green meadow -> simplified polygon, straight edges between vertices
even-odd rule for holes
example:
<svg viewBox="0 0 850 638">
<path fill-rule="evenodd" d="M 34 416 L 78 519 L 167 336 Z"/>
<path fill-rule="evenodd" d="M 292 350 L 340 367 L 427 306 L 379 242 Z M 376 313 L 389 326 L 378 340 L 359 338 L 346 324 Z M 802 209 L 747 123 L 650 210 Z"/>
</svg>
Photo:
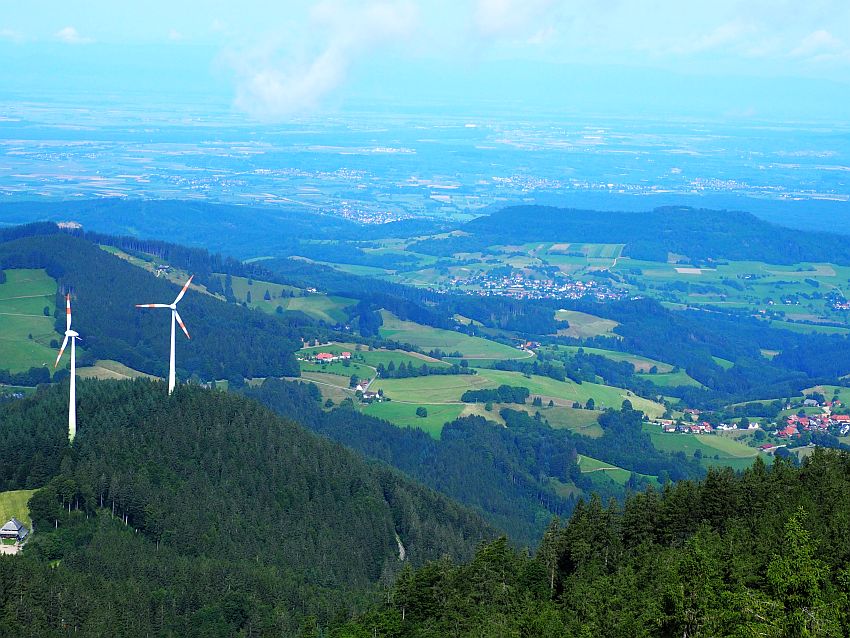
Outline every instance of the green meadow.
<svg viewBox="0 0 850 638">
<path fill-rule="evenodd" d="M 427 351 L 439 349 L 447 353 L 460 352 L 465 359 L 474 360 L 520 359 L 530 357 L 528 353 L 513 347 L 478 337 L 474 337 L 458 332 L 435 328 L 400 319 L 388 311 L 382 310 L 383 324 L 380 329 L 380 337 L 402 343 L 407 343 Z"/>
<path fill-rule="evenodd" d="M 431 404 L 423 403 L 419 404 L 401 403 L 394 401 L 389 402 L 376 402 L 362 407 L 362 413 L 386 420 L 396 425 L 404 427 L 418 428 L 426 432 L 435 439 L 439 439 L 444 424 L 458 418 L 464 411 L 464 404 Z M 419 407 L 424 407 L 427 411 L 427 416 L 423 417 L 416 416 L 416 412 Z"/>
<path fill-rule="evenodd" d="M 621 486 L 625 485 L 633 472 L 588 456 L 583 455 L 579 455 L 577 459 L 577 463 L 582 474 L 588 474 L 595 483 L 603 482 L 609 480 Z M 637 475 L 653 482 L 657 487 L 658 483 L 657 477 L 649 475 L 639 474 Z"/>
<path fill-rule="evenodd" d="M 14 517 L 31 527 L 28 504 L 28 501 L 36 490 L 18 490 L 12 491 L 0 492 L 0 527 L 4 524 L 13 517 Z"/>
<path fill-rule="evenodd" d="M 597 408 L 612 407 L 619 409 L 625 399 L 629 399 L 635 409 L 641 410 L 654 418 L 664 413 L 664 405 L 634 395 L 623 389 L 592 383 L 577 384 L 571 381 L 562 382 L 546 377 L 534 375 L 526 376 L 521 373 L 488 369 L 477 369 L 477 375 L 453 375 L 422 377 L 403 379 L 378 379 L 372 386 L 373 390 L 382 389 L 386 395 L 395 400 L 423 403 L 446 403 L 459 402 L 463 393 L 468 390 L 496 388 L 501 385 L 527 387 L 533 396 L 542 396 L 545 404 L 551 398 L 557 405 L 570 407 L 575 401 L 584 404 L 592 397 Z"/>
<path fill-rule="evenodd" d="M 26 269 L 5 270 L 6 282 L 0 285 L 0 367 L 15 372 L 25 371 L 32 367 L 48 366 L 52 369 L 58 352 L 50 343 L 61 338 L 54 328 L 54 318 L 57 284 L 44 270 Z M 48 317 L 43 313 L 46 306 L 48 310 Z"/>
<path fill-rule="evenodd" d="M 558 335 L 579 338 L 591 338 L 597 336 L 616 336 L 613 331 L 619 324 L 615 321 L 606 319 L 593 315 L 577 311 L 567 310 L 561 309 L 556 312 L 555 316 L 556 320 L 569 322 L 569 327 L 558 331 Z"/>
<path fill-rule="evenodd" d="M 696 451 L 700 450 L 702 454 L 701 462 L 705 467 L 716 466 L 727 466 L 739 471 L 748 467 L 759 453 L 757 449 L 748 446 L 729 435 L 721 434 L 700 435 L 680 433 L 665 433 L 656 425 L 645 424 L 644 430 L 649 433 L 652 442 L 656 449 L 669 452 L 682 452 L 687 456 L 693 456 Z"/>
</svg>

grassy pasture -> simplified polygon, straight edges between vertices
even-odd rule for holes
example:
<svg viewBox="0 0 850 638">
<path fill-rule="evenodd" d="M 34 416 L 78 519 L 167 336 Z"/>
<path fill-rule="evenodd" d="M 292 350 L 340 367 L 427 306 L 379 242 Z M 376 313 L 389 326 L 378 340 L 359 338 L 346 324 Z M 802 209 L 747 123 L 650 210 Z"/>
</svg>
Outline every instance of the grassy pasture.
<svg viewBox="0 0 850 638">
<path fill-rule="evenodd" d="M 782 329 L 805 334 L 817 333 L 824 334 L 838 334 L 845 335 L 850 333 L 850 328 L 845 328 L 841 327 L 824 325 L 795 323 L 775 320 L 770 322 L 771 327 Z"/>
<path fill-rule="evenodd" d="M 391 402 L 372 403 L 362 408 L 363 413 L 372 416 L 386 420 L 396 425 L 422 429 L 435 439 L 439 439 L 444 424 L 452 421 L 459 417 L 464 411 L 464 406 L 460 404 L 430 404 L 424 403 L 418 404 Z M 420 407 L 424 407 L 427 411 L 427 417 L 416 417 L 416 410 Z"/>
<path fill-rule="evenodd" d="M 590 347 L 582 347 L 583 351 L 588 354 L 596 354 L 618 362 L 623 361 L 630 363 L 635 367 L 636 372 L 648 372 L 653 366 L 657 367 L 658 373 L 668 373 L 672 371 L 673 366 L 669 364 L 638 355 L 622 352 Z M 579 350 L 580 346 L 560 346 L 560 349 L 569 352 L 574 353 Z"/>
<path fill-rule="evenodd" d="M 111 360 L 97 360 L 93 366 L 78 368 L 76 373 L 82 378 L 87 378 L 123 380 L 143 377 L 152 379 L 157 377 L 135 370 L 119 362 Z"/>
<path fill-rule="evenodd" d="M 342 362 L 318 363 L 300 361 L 299 364 L 302 373 L 321 373 L 342 376 L 347 379 L 352 375 L 356 375 L 362 379 L 368 379 L 375 376 L 375 371 L 372 367 L 357 363 L 352 362 L 346 365 Z"/>
<path fill-rule="evenodd" d="M 646 424 L 645 429 L 650 435 L 653 445 L 659 450 L 670 452 L 682 452 L 687 456 L 692 456 L 697 449 L 702 451 L 702 465 L 706 467 L 715 466 L 729 466 L 736 470 L 741 470 L 749 467 L 758 454 L 758 449 L 750 447 L 738 441 L 734 437 L 716 434 L 712 435 L 700 435 L 677 433 L 665 433 L 657 426 Z"/>
<path fill-rule="evenodd" d="M 380 364 L 387 366 L 392 362 L 397 366 L 403 363 L 406 364 L 410 363 L 416 367 L 421 366 L 424 362 L 430 367 L 446 367 L 450 365 L 438 359 L 418 353 L 399 350 L 376 349 L 370 350 L 368 348 L 351 343 L 333 343 L 322 346 L 311 346 L 298 351 L 303 355 L 313 356 L 318 353 L 323 352 L 334 354 L 339 354 L 346 351 L 352 353 L 352 362 L 363 363 L 369 366 L 376 367 Z"/>
<path fill-rule="evenodd" d="M 327 373 L 319 371 L 302 372 L 300 379 L 304 380 L 311 381 L 317 384 L 321 389 L 326 386 L 346 391 L 346 396 L 354 398 L 354 394 L 349 387 L 349 378 L 340 375 Z"/>
<path fill-rule="evenodd" d="M 248 284 L 248 279 L 241 277 L 232 277 L 232 287 L 234 295 L 239 302 L 247 301 L 247 292 L 251 293 L 251 306 L 273 315 L 279 305 L 286 311 L 299 311 L 319 321 L 323 321 L 330 324 L 343 323 L 349 319 L 343 309 L 354 304 L 356 300 L 338 296 L 333 296 L 317 293 L 308 293 L 296 287 L 257 280 L 253 280 L 252 286 Z M 269 291 L 270 300 L 264 299 L 266 291 Z M 290 293 L 297 296 L 290 297 Z"/>
<path fill-rule="evenodd" d="M 546 377 L 534 375 L 527 377 L 520 373 L 488 369 L 478 369 L 478 375 L 455 375 L 420 377 L 401 379 L 378 379 L 371 385 L 371 390 L 383 389 L 384 393 L 395 401 L 409 402 L 418 404 L 435 403 L 458 403 L 464 391 L 488 388 L 492 389 L 504 384 L 528 388 L 532 396 L 542 396 L 545 404 L 550 398 L 560 407 L 571 407 L 576 400 L 583 405 L 592 397 L 598 407 L 620 407 L 624 399 L 629 399 L 635 408 L 643 411 L 654 418 L 663 414 L 664 408 L 661 404 L 633 395 L 629 395 L 626 390 L 593 383 L 584 383 L 580 385 L 570 381 L 562 382 Z M 570 417 L 563 415 L 564 427 L 568 427 Z"/>
<path fill-rule="evenodd" d="M 562 406 L 570 406 L 576 401 L 584 405 L 588 399 L 593 398 L 597 408 L 608 407 L 620 408 L 623 400 L 629 399 L 635 409 L 641 410 L 653 418 L 664 413 L 664 406 L 649 400 L 629 393 L 624 389 L 587 382 L 579 384 L 570 381 L 562 382 L 546 377 L 534 375 L 527 377 L 520 373 L 497 370 L 481 369 L 478 376 L 491 381 L 489 387 L 494 388 L 504 384 L 515 386 L 527 387 L 533 396 L 542 396 L 545 404 L 550 398 Z"/>
<path fill-rule="evenodd" d="M 615 321 L 606 319 L 582 312 L 561 309 L 557 311 L 555 316 L 556 320 L 569 322 L 569 328 L 557 331 L 560 336 L 566 336 L 578 338 L 588 338 L 603 335 L 614 336 L 613 329 L 620 325 Z"/>
<path fill-rule="evenodd" d="M 400 319 L 386 310 L 382 310 L 383 325 L 380 329 L 380 336 L 384 338 L 410 344 L 426 350 L 440 349 L 447 353 L 460 352 L 464 358 L 471 360 L 525 359 L 528 354 L 513 347 L 478 337 L 472 337 L 459 332 L 435 328 Z"/>
<path fill-rule="evenodd" d="M 57 283 L 41 269 L 12 269 L 5 271 L 7 281 L 0 285 L 0 367 L 15 372 L 25 371 L 32 367 L 48 366 L 52 369 L 58 352 L 50 346 L 51 340 L 61 340 L 54 328 L 55 298 L 57 291 Z M 48 308 L 49 316 L 45 316 L 42 310 Z"/>
<path fill-rule="evenodd" d="M 24 523 L 31 529 L 31 524 L 27 502 L 36 490 L 18 490 L 12 491 L 0 492 L 0 527 L 13 517 Z"/>
<path fill-rule="evenodd" d="M 716 356 L 712 356 L 712 358 L 715 362 L 725 370 L 729 370 L 734 366 L 733 362 Z"/>
<path fill-rule="evenodd" d="M 685 371 L 681 370 L 679 371 L 660 374 L 640 374 L 641 378 L 650 382 L 659 387 L 666 387 L 689 386 L 703 387 L 701 383 L 690 377 Z"/>
<path fill-rule="evenodd" d="M 584 474 L 589 474 L 595 483 L 599 478 L 604 477 L 616 483 L 621 486 L 625 485 L 631 476 L 632 472 L 597 459 L 583 455 L 579 455 L 577 461 L 580 471 Z M 657 477 L 648 475 L 637 474 L 658 485 Z"/>
<path fill-rule="evenodd" d="M 480 375 L 452 375 L 430 376 L 401 379 L 377 379 L 372 385 L 370 389 L 374 391 L 380 389 L 395 402 L 407 402 L 419 404 L 450 403 L 459 403 L 461 396 L 465 391 L 491 387 L 495 387 L 490 379 Z"/>
<path fill-rule="evenodd" d="M 529 407 L 528 411 L 533 414 L 533 410 L 539 410 L 543 418 L 547 420 L 553 429 L 568 429 L 575 433 L 597 439 L 603 435 L 603 431 L 597 420 L 601 412 L 593 410 L 575 409 L 569 407 L 533 408 Z"/>
</svg>

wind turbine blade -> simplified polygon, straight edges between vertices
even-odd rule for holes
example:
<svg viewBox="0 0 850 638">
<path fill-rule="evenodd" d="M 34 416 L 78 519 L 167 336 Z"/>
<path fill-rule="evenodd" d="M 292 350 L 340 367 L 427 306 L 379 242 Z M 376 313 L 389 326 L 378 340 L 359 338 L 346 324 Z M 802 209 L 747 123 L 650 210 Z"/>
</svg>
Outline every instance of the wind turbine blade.
<svg viewBox="0 0 850 638">
<path fill-rule="evenodd" d="M 184 333 L 186 334 L 187 338 L 191 339 L 191 338 L 179 314 L 176 310 L 173 310 L 174 314 L 177 321 Z"/>
<path fill-rule="evenodd" d="M 191 275 L 188 280 L 179 293 L 173 303 L 176 304 L 182 299 L 188 289 L 191 282 L 194 276 L 195 275 Z"/>
<path fill-rule="evenodd" d="M 67 345 L 69 339 L 69 335 L 65 335 L 65 337 L 62 343 L 55 363 L 54 368 L 58 367 L 58 364 Z"/>
<path fill-rule="evenodd" d="M 141 308 L 170 308 L 170 305 L 166 304 L 136 304 L 136 306 L 134 307 Z"/>
<path fill-rule="evenodd" d="M 70 294 L 66 294 L 66 330 L 70 330 L 71 326 L 71 307 Z"/>
</svg>

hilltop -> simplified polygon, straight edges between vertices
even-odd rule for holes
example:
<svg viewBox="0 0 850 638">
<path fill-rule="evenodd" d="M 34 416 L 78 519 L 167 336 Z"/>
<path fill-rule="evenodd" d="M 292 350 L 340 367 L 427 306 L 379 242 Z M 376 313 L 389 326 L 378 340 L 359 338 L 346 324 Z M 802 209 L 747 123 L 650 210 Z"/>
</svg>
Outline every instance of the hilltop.
<svg viewBox="0 0 850 638">
<path fill-rule="evenodd" d="M 14 628 L 45 636 L 61 634 L 69 624 L 89 635 L 148 635 L 152 632 L 182 635 L 208 635 L 237 632 L 248 627 L 263 633 L 293 631 L 302 618 L 310 614 L 325 618 L 366 598 L 376 582 L 387 582 L 406 564 L 420 565 L 445 554 L 467 558 L 480 540 L 493 534 L 480 518 L 384 466 L 367 463 L 343 447 L 320 438 L 243 397 L 184 385 L 168 398 L 161 383 L 141 381 L 79 383 L 79 432 L 73 448 L 66 447 L 63 419 L 68 389 L 54 386 L 27 399 L 0 405 L 0 489 L 40 487 L 29 504 L 36 532 L 20 561 L 0 560 L 0 582 L 20 582 L 18 595 L 1 603 Z"/>
<path fill-rule="evenodd" d="M 670 254 L 680 255 L 697 262 L 714 261 L 720 259 L 762 261 L 778 264 L 788 264 L 812 260 L 817 256 L 839 264 L 850 264 L 850 250 L 845 237 L 827 233 L 792 229 L 767 222 L 747 212 L 674 207 L 666 207 L 644 212 L 628 212 L 580 210 L 540 206 L 511 206 L 456 227 L 457 234 L 441 239 L 427 239 L 413 244 L 413 250 L 444 257 L 459 252 L 475 252 L 494 245 L 517 245 L 525 242 L 558 240 L 562 241 L 613 244 L 625 244 L 624 255 L 637 259 L 666 262 Z"/>
</svg>

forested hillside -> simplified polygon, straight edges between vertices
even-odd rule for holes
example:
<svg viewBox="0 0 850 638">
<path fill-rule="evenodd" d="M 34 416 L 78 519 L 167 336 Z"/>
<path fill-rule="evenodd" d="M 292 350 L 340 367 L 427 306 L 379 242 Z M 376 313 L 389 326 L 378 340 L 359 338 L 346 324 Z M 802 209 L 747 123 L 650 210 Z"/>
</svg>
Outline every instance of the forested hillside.
<svg viewBox="0 0 850 638">
<path fill-rule="evenodd" d="M 21 237 L 0 244 L 0 268 L 43 268 L 59 282 L 59 294 L 71 293 L 75 328 L 82 335 L 83 363 L 88 358 L 115 359 L 137 370 L 162 376 L 167 370 L 170 321 L 167 310 L 140 310 L 133 306 L 138 303 L 171 303 L 180 288 L 103 251 L 91 242 L 63 233 Z M 193 339 L 187 341 L 181 333 L 177 339 L 178 367 L 183 377 L 194 374 L 205 380 L 225 378 L 234 374 L 246 377 L 276 375 L 298 375 L 298 368 L 292 353 L 301 345 L 300 336 L 313 334 L 304 321 L 294 317 L 273 316 L 224 303 L 209 296 L 190 291 L 181 302 L 180 312 Z M 57 319 L 57 328 L 64 332 L 64 315 Z"/>
<path fill-rule="evenodd" d="M 458 228 L 464 233 L 444 239 L 427 239 L 413 244 L 414 250 L 440 256 L 463 252 L 476 252 L 493 245 L 513 245 L 534 241 L 559 241 L 626 244 L 625 255 L 638 259 L 667 262 L 669 252 L 686 256 L 697 263 L 723 259 L 763 261 L 776 264 L 790 264 L 811 259 L 813 255 L 822 255 L 839 264 L 850 264 L 850 250 L 844 237 L 827 233 L 796 230 L 766 222 L 749 213 L 675 207 L 661 208 L 642 213 L 578 210 L 539 206 L 511 206 L 489 215 L 480 217 Z"/>
<path fill-rule="evenodd" d="M 53 386 L 27 399 L 0 405 L 0 490 L 43 486 L 30 501 L 36 533 L 21 557 L 0 557 L 0 613 L 4 629 L 20 634 L 46 636 L 78 631 L 85 635 L 247 635 L 276 635 L 294 630 L 304 616 L 315 615 L 327 622 L 335 612 L 356 607 L 378 582 L 388 583 L 405 563 L 418 565 L 446 554 L 460 558 L 470 556 L 475 544 L 493 534 L 480 518 L 384 466 L 371 465 L 340 446 L 309 433 L 246 398 L 183 385 L 169 398 L 160 382 L 80 382 L 78 432 L 73 449 L 66 446 L 67 387 Z"/>
<path fill-rule="evenodd" d="M 622 490 L 605 490 L 580 473 L 576 460 L 577 453 L 601 457 L 637 473 L 659 474 L 676 479 L 701 477 L 700 465 L 692 459 L 657 451 L 641 429 L 641 414 L 635 411 L 611 412 L 604 420 L 604 436 L 595 439 L 552 428 L 522 412 L 502 411 L 508 427 L 501 427 L 480 417 L 463 418 L 444 426 L 439 442 L 417 429 L 399 428 L 387 422 L 344 408 L 326 412 L 321 410 L 317 388 L 305 383 L 268 379 L 259 387 L 242 389 L 245 393 L 284 415 L 297 421 L 372 458 L 388 463 L 437 490 L 476 509 L 519 544 L 533 545 L 553 515 L 565 515 L 572 511 L 581 490 L 603 492 L 605 496 L 622 496 Z M 558 492 L 553 481 L 578 488 L 567 497 Z"/>
<path fill-rule="evenodd" d="M 533 558 L 511 549 L 504 539 L 482 547 L 471 561 L 459 564 L 451 560 L 436 561 L 417 571 L 404 571 L 384 604 L 329 633 L 335 637 L 374 636 L 411 638 L 433 636 L 603 636 L 607 638 L 666 637 L 708 638 L 742 636 L 842 638 L 850 634 L 850 544 L 847 533 L 850 516 L 850 455 L 820 450 L 797 469 L 779 460 L 769 469 L 759 462 L 738 477 L 730 471 L 712 471 L 700 484 L 687 481 L 634 495 L 621 506 L 594 498 L 578 507 L 565 527 L 553 521 Z"/>
</svg>

